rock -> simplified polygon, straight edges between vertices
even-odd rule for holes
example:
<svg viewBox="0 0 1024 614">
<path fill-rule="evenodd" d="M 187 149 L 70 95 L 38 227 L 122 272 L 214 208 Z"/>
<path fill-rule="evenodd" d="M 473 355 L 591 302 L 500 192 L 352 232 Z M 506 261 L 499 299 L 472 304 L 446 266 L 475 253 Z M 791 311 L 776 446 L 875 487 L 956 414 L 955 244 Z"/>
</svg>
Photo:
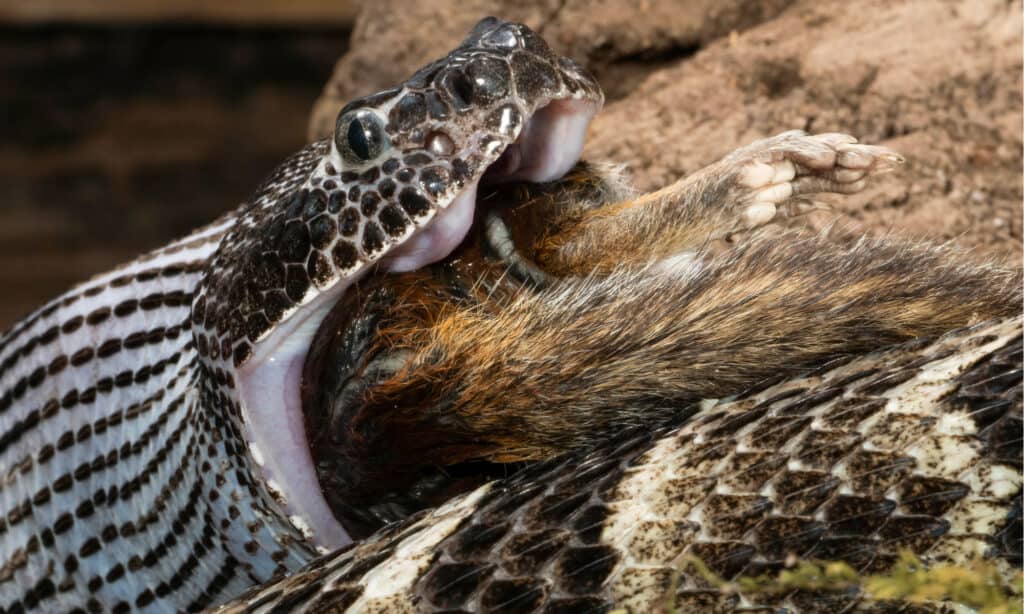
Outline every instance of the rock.
<svg viewBox="0 0 1024 614">
<path fill-rule="evenodd" d="M 579 59 L 599 77 L 608 93 L 608 105 L 593 124 L 584 156 L 628 163 L 640 188 L 660 187 L 757 138 L 797 127 L 814 132 L 841 131 L 896 149 L 908 157 L 907 167 L 858 196 L 828 200 L 834 211 L 813 213 L 808 223 L 819 228 L 838 220 L 839 236 L 896 231 L 933 240 L 953 240 L 984 255 L 1020 262 L 1022 216 L 1021 1 L 984 0 L 935 3 L 929 0 L 795 1 L 697 1 L 681 6 L 672 0 L 528 2 L 425 0 L 416 4 L 386 0 L 366 4 L 356 23 L 349 53 L 342 57 L 312 116 L 309 133 L 316 138 L 330 134 L 337 110 L 347 100 L 400 81 L 428 59 L 445 54 L 481 16 L 491 14 L 524 22 L 539 31 L 557 51 Z"/>
</svg>

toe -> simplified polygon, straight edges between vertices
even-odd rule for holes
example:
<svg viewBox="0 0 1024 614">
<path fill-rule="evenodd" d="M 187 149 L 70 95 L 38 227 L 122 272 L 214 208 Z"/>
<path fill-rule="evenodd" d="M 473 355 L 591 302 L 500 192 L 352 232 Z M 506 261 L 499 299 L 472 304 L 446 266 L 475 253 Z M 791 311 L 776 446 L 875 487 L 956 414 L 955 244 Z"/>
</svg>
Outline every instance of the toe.
<svg viewBox="0 0 1024 614">
<path fill-rule="evenodd" d="M 878 170 L 891 169 L 905 162 L 905 158 L 894 151 L 885 147 L 857 144 L 848 144 L 838 146 L 837 164 L 842 167 L 852 169 L 873 169 Z"/>
<path fill-rule="evenodd" d="M 864 177 L 867 173 L 867 169 L 855 168 L 844 168 L 840 166 L 833 171 L 832 178 L 839 183 L 851 183 Z"/>
<path fill-rule="evenodd" d="M 782 161 L 773 165 L 774 174 L 771 179 L 771 183 L 776 184 L 791 181 L 796 175 L 796 168 L 792 161 L 788 160 L 782 160 Z"/>
<path fill-rule="evenodd" d="M 755 203 L 779 203 L 791 197 L 794 192 L 794 186 L 793 182 L 788 181 L 783 183 L 772 184 L 756 192 L 753 199 Z"/>
<path fill-rule="evenodd" d="M 776 214 L 777 209 L 775 204 L 767 202 L 760 202 L 746 208 L 743 212 L 742 217 L 746 228 L 756 228 L 772 221 Z"/>
<path fill-rule="evenodd" d="M 813 138 L 821 141 L 830 147 L 834 149 L 838 148 L 843 145 L 854 144 L 858 142 L 855 136 L 843 133 L 823 133 L 814 136 Z"/>
<path fill-rule="evenodd" d="M 806 169 L 813 171 L 825 170 L 835 166 L 837 153 L 836 148 L 824 140 L 814 137 L 803 137 L 797 141 L 789 144 L 785 153 L 787 157 Z"/>
<path fill-rule="evenodd" d="M 760 188 L 771 183 L 776 173 L 773 164 L 759 161 L 752 161 L 742 167 L 739 179 L 740 183 L 745 186 L 751 188 Z"/>
</svg>

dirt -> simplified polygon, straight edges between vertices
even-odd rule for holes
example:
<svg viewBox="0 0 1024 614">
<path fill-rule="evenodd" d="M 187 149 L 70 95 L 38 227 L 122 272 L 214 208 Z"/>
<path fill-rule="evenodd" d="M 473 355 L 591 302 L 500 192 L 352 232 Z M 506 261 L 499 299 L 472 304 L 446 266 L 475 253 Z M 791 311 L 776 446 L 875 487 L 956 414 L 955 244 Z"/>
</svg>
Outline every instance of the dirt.
<svg viewBox="0 0 1024 614">
<path fill-rule="evenodd" d="M 525 2 L 424 0 L 414 4 L 398 0 L 381 0 L 366 4 L 356 23 L 349 52 L 342 57 L 311 118 L 310 137 L 330 135 L 336 112 L 344 102 L 400 81 L 427 59 L 445 54 L 481 16 L 491 14 L 526 23 L 540 32 L 558 52 L 577 58 L 599 76 L 609 101 L 591 128 L 584 157 L 627 162 L 639 187 L 658 188 L 757 138 L 794 128 L 817 132 L 840 131 L 896 149 L 908 157 L 907 166 L 857 196 L 828 200 L 833 210 L 815 213 L 799 223 L 821 228 L 836 221 L 843 234 L 896 233 L 940 241 L 951 240 L 975 250 L 982 256 L 1020 264 L 1022 227 L 1022 2 L 989 0 L 951 2 L 921 1 L 695 1 L 682 5 L 670 0 L 534 1 Z"/>
</svg>

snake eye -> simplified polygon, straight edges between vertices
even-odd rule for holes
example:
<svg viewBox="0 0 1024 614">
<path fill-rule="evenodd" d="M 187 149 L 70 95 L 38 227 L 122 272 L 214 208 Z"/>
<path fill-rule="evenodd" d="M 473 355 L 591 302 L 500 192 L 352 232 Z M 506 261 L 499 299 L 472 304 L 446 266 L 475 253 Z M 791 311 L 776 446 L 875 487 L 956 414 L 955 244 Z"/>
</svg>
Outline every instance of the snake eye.
<svg viewBox="0 0 1024 614">
<path fill-rule="evenodd" d="M 356 164 L 360 164 L 376 158 L 390 146 L 381 119 L 374 113 L 365 109 L 343 114 L 339 117 L 336 128 L 335 139 L 337 149 L 345 160 Z"/>
</svg>

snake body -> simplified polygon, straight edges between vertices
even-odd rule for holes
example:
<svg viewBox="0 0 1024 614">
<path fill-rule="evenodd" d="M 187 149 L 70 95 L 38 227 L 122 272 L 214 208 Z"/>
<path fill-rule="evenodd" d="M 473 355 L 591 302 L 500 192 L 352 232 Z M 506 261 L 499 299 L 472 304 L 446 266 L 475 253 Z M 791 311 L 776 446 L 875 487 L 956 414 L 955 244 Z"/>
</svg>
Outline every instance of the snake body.
<svg viewBox="0 0 1024 614">
<path fill-rule="evenodd" d="M 993 557 L 1005 568 L 1020 564 L 1020 318 L 1011 317 L 854 358 L 718 400 L 681 405 L 674 420 L 609 433 L 600 446 L 537 464 L 507 480 L 490 482 L 354 543 L 324 500 L 303 426 L 300 376 L 313 336 L 341 296 L 368 272 L 416 270 L 447 257 L 468 232 L 479 181 L 549 181 L 562 176 L 577 161 L 586 124 L 604 101 L 596 81 L 570 60 L 555 56 L 529 28 L 489 18 L 481 21 L 459 47 L 394 88 L 354 101 L 341 110 L 334 139 L 313 143 L 284 162 L 246 203 L 216 222 L 53 300 L 0 337 L 0 603 L 5 611 L 195 611 L 222 604 L 228 611 L 603 611 L 619 606 L 645 612 L 670 600 L 683 609 L 785 606 L 794 610 L 839 609 L 864 603 L 860 593 L 798 592 L 767 598 L 722 592 L 698 574 L 678 571 L 680 556 L 697 556 L 723 577 L 782 569 L 790 554 L 849 562 L 862 571 L 883 569 L 904 546 L 938 561 Z"/>
</svg>

